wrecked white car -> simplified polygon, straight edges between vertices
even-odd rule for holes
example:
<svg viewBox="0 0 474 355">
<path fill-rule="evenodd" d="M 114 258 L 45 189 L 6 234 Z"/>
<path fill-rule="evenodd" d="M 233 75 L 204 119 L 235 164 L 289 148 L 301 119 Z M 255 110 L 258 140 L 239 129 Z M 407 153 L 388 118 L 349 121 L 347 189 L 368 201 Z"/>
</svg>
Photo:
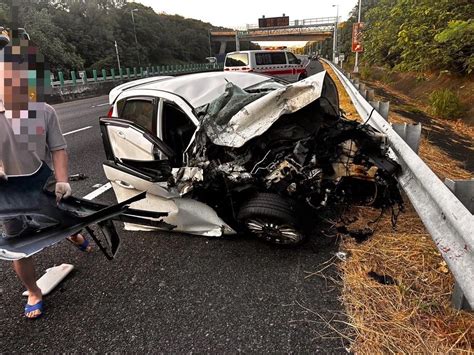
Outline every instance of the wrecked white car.
<svg viewBox="0 0 474 355">
<path fill-rule="evenodd" d="M 386 137 L 369 126 L 344 119 L 339 109 L 337 89 L 325 71 L 292 84 L 266 76 L 248 73 L 217 72 L 194 74 L 177 77 L 154 77 L 124 84 L 112 90 L 109 96 L 111 107 L 108 117 L 99 119 L 107 159 L 103 169 L 120 203 L 146 190 L 146 198 L 133 203 L 131 207 L 142 210 L 168 212 L 163 220 L 177 231 L 206 236 L 219 236 L 246 230 L 267 241 L 278 244 L 297 244 L 303 241 L 316 215 L 338 203 L 361 203 L 384 207 L 398 202 L 400 197 L 396 181 L 393 177 L 399 166 L 386 156 Z M 125 224 L 127 230 L 153 230 L 157 228 L 145 225 Z"/>
</svg>

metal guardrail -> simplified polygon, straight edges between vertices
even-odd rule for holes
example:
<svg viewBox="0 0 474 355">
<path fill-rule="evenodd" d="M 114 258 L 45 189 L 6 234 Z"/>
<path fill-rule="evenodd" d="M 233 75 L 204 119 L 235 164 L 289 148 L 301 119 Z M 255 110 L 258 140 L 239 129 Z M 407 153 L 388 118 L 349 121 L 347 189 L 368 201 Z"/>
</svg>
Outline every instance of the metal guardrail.
<svg viewBox="0 0 474 355">
<path fill-rule="evenodd" d="M 335 72 L 349 95 L 361 118 L 365 121 L 370 117 L 368 123 L 383 133 L 387 135 L 391 149 L 391 153 L 402 167 L 402 171 L 397 178 L 400 185 L 407 195 L 454 276 L 468 303 L 474 309 L 474 217 L 464 205 L 418 156 L 392 128 L 390 124 L 369 104 L 353 85 L 349 79 L 331 62 L 324 60 Z"/>
<path fill-rule="evenodd" d="M 223 63 L 218 64 L 210 63 L 206 63 L 202 64 L 170 65 L 133 68 L 122 68 L 119 70 L 111 69 L 109 70 L 103 69 L 99 71 L 95 69 L 91 71 L 93 76 L 88 77 L 86 71 L 70 71 L 68 76 L 72 79 L 65 80 L 63 71 L 57 73 L 58 80 L 51 82 L 52 87 L 58 87 L 62 88 L 67 87 L 74 87 L 79 85 L 83 85 L 106 82 L 137 79 L 146 77 L 162 75 L 179 75 L 186 74 L 209 71 L 223 70 Z"/>
</svg>

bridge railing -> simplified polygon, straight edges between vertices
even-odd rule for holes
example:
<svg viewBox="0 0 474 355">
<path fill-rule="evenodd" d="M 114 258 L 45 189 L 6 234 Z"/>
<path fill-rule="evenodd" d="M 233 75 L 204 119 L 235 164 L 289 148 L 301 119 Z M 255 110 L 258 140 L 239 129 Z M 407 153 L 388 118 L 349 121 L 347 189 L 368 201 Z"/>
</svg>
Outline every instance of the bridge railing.
<svg viewBox="0 0 474 355">
<path fill-rule="evenodd" d="M 289 22 L 289 26 L 267 27 L 259 28 L 258 24 L 248 24 L 243 28 L 238 28 L 235 30 L 254 30 L 258 29 L 262 30 L 274 28 L 285 28 L 289 27 L 308 26 L 314 27 L 321 26 L 333 25 L 336 21 L 336 17 L 322 17 L 320 18 L 314 18 L 298 20 L 294 20 Z"/>
<path fill-rule="evenodd" d="M 125 68 L 116 69 L 116 68 L 109 69 L 82 71 L 70 71 L 66 72 L 60 71 L 52 77 L 51 84 L 53 88 L 74 87 L 80 85 L 86 85 L 96 83 L 129 80 L 162 75 L 178 75 L 202 72 L 223 70 L 223 63 L 202 63 L 200 64 L 168 65 Z"/>
</svg>

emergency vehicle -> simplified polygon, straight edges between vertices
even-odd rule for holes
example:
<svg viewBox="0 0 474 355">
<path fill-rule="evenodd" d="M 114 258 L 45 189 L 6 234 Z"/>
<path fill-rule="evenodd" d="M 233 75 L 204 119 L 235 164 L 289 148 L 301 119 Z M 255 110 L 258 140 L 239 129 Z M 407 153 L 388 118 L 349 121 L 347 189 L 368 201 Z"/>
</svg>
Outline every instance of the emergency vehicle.
<svg viewBox="0 0 474 355">
<path fill-rule="evenodd" d="M 278 77 L 288 81 L 293 82 L 306 78 L 307 74 L 305 64 L 291 52 L 284 50 L 251 50 L 247 51 L 242 51 L 227 53 L 224 65 L 224 71 L 229 71 L 252 72 Z"/>
</svg>

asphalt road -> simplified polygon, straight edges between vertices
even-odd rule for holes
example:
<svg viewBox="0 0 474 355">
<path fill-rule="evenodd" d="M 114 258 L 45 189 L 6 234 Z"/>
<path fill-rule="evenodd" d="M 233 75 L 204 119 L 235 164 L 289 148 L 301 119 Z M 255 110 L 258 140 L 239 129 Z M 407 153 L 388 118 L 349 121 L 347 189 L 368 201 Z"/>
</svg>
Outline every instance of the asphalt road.
<svg viewBox="0 0 474 355">
<path fill-rule="evenodd" d="M 0 311 L 0 352 L 109 352 L 113 351 L 136 352 L 279 352 L 345 352 L 342 339 L 331 327 L 342 330 L 342 307 L 338 299 L 340 292 L 339 287 L 324 278 L 316 277 L 305 278 L 306 274 L 322 268 L 322 264 L 331 258 L 337 247 L 333 239 L 315 235 L 305 245 L 292 249 L 278 248 L 244 236 L 222 239 L 211 239 L 174 233 L 125 232 L 117 226 L 123 242 L 118 258 L 108 262 L 96 247 L 92 254 L 82 253 L 69 243 L 63 242 L 45 250 L 35 257 L 38 272 L 43 273 L 46 268 L 63 263 L 72 263 L 76 268 L 51 294 L 45 297 L 45 316 L 36 322 L 23 318 L 22 288 L 8 262 L 0 262 L 0 293 L 2 304 Z M 69 148 L 71 174 L 85 173 L 88 179 L 72 183 L 75 196 L 84 196 L 97 188 L 93 185 L 106 183 L 101 164 L 105 160 L 98 125 L 98 117 L 107 113 L 107 96 L 55 105 L 64 133 L 91 126 L 91 128 L 66 135 Z M 116 200 L 110 189 L 97 200 L 111 203 Z M 327 276 L 337 276 L 332 265 L 323 272 Z"/>
</svg>

